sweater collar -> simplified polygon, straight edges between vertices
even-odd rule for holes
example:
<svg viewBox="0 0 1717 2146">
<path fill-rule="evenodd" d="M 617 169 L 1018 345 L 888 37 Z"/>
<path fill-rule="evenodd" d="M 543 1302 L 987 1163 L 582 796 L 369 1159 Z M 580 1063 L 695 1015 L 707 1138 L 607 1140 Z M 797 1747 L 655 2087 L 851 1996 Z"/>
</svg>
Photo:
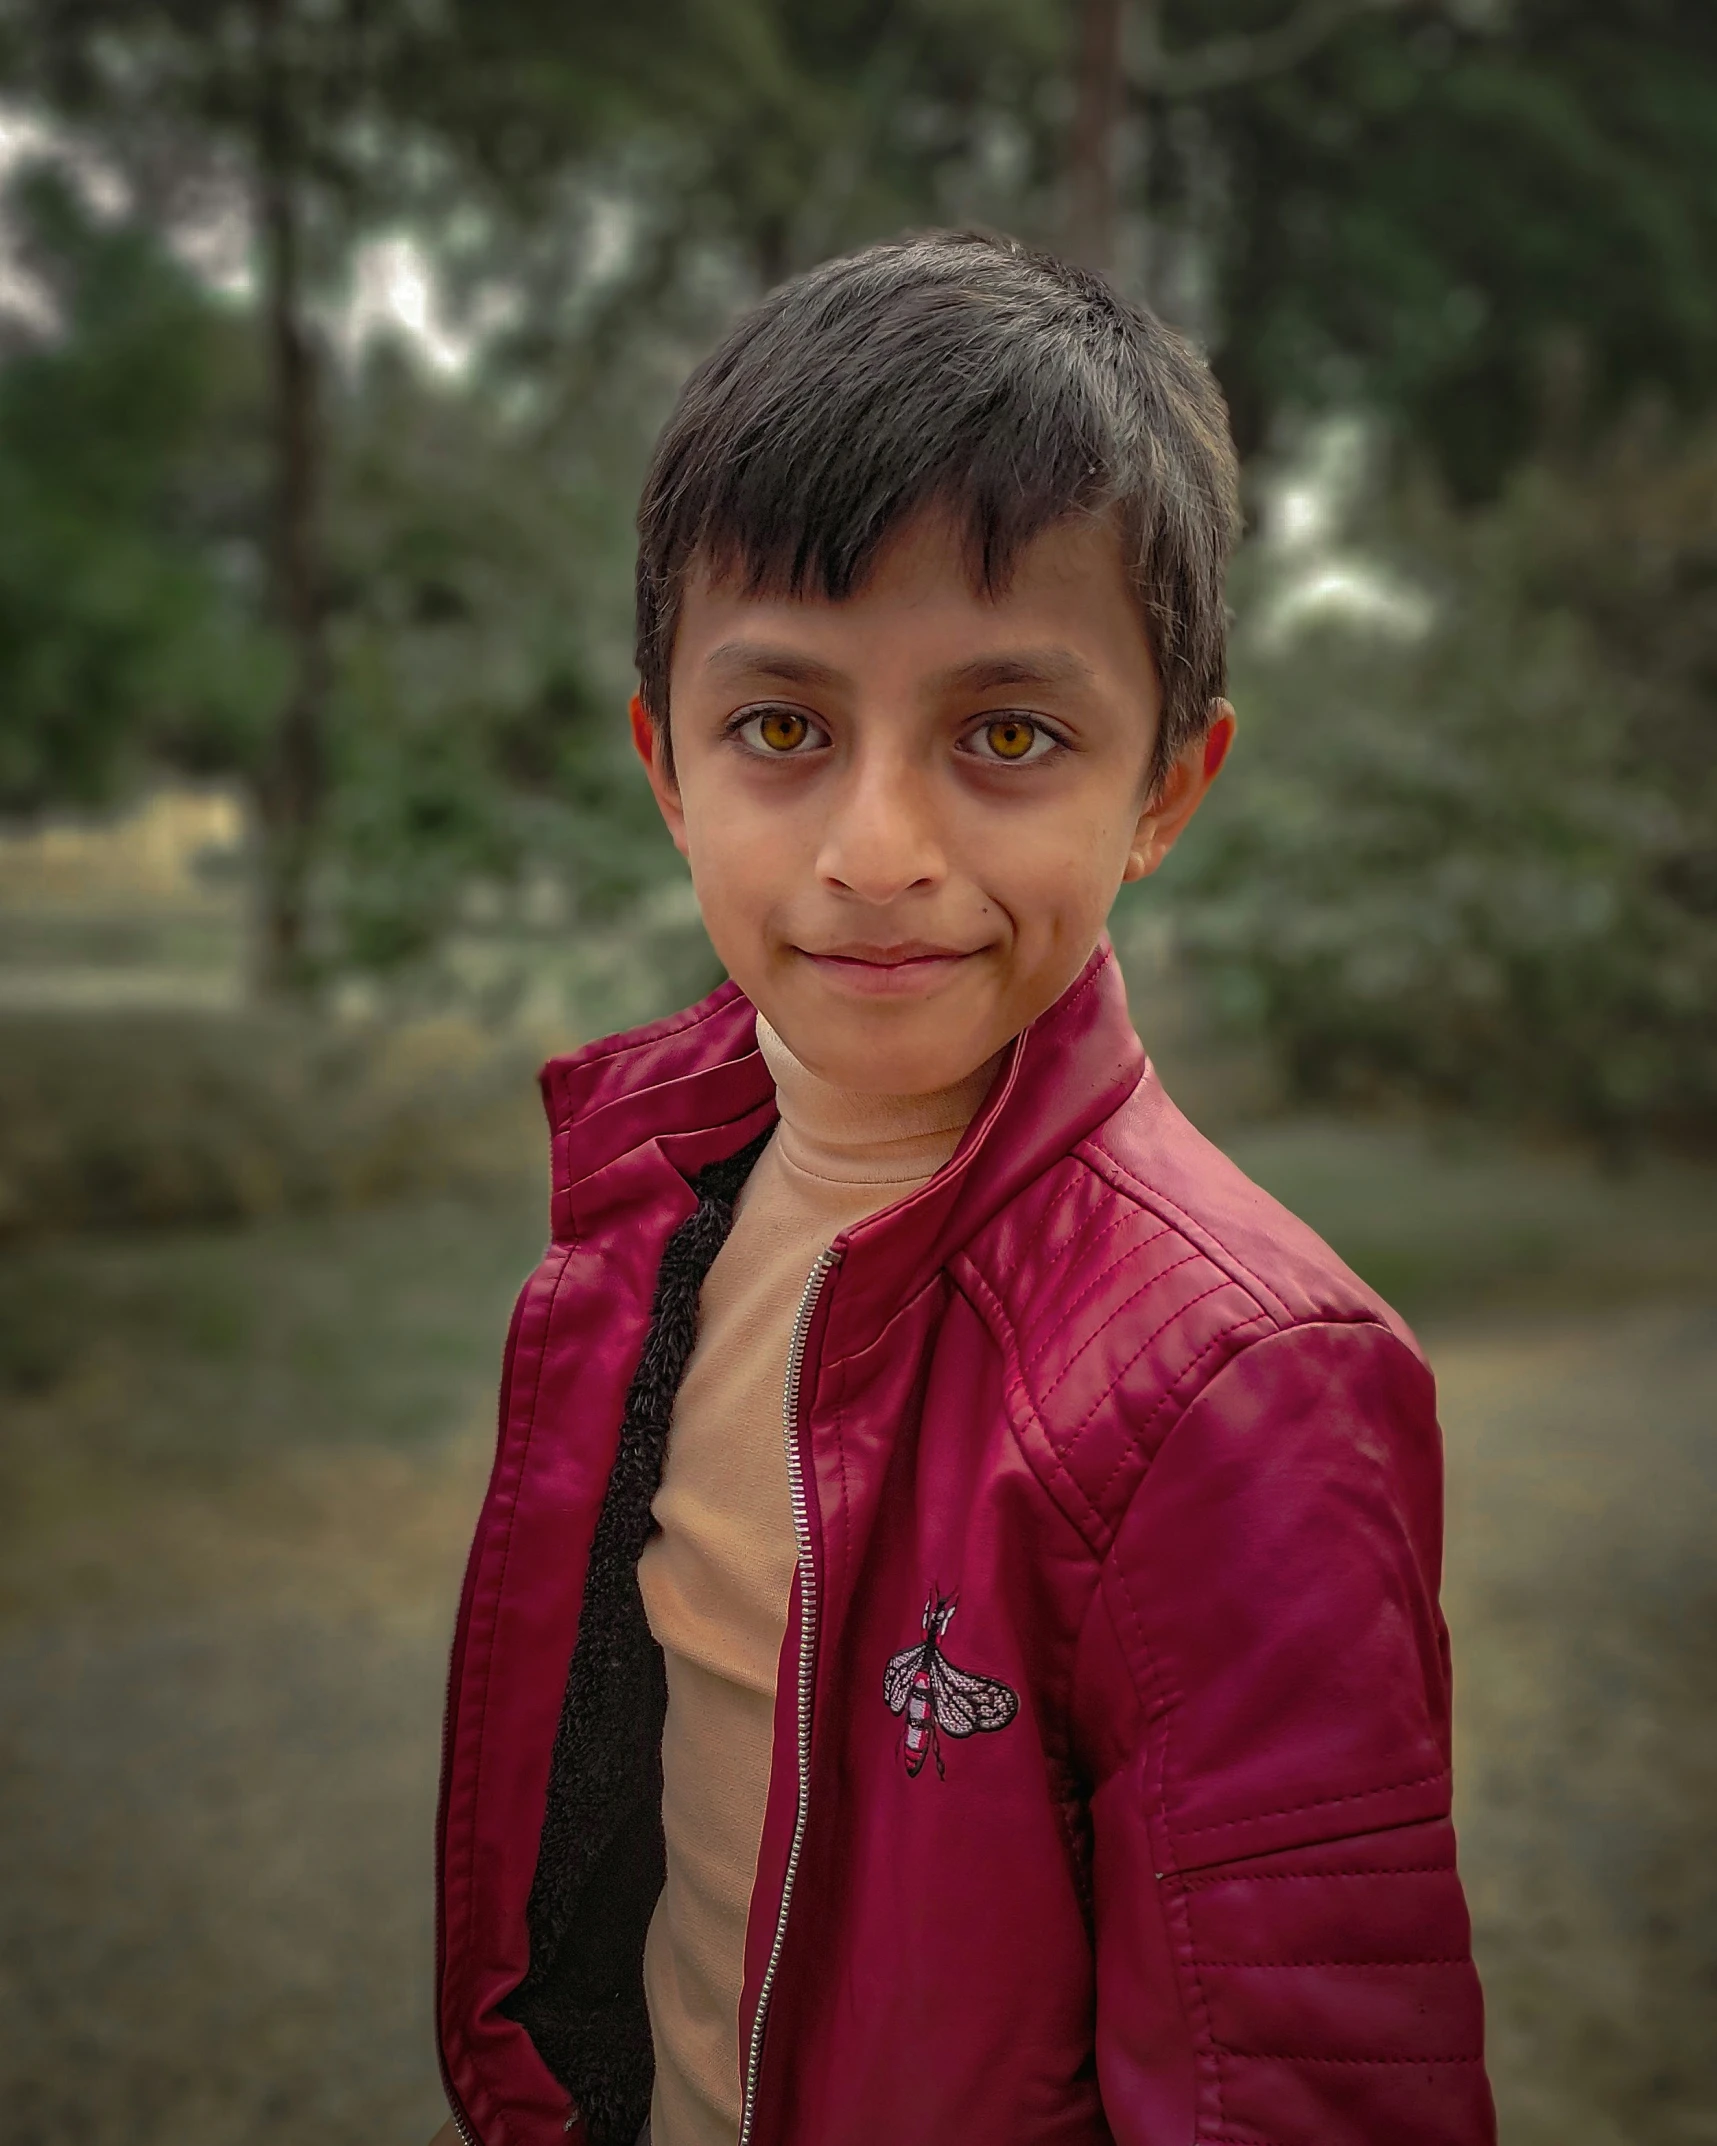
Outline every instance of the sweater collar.
<svg viewBox="0 0 1717 2146">
<path fill-rule="evenodd" d="M 540 1077 L 553 1137 L 555 1234 L 562 1239 L 584 1237 L 608 1212 L 652 1190 L 672 1192 L 689 1213 L 693 1201 L 686 1181 L 708 1163 L 737 1150 L 776 1118 L 776 1085 L 758 1043 L 756 1011 L 730 981 L 684 1013 L 549 1062 Z M 843 1295 L 864 1291 L 864 1272 L 877 1273 L 877 1286 L 896 1307 L 907 1269 L 930 1268 L 1118 1107 L 1145 1074 L 1144 1054 L 1129 1018 L 1120 967 L 1105 936 L 1067 992 L 1003 1051 L 988 1094 L 950 1160 L 918 1191 L 848 1232 L 841 1242 L 856 1254 Z"/>
<path fill-rule="evenodd" d="M 842 1088 L 803 1065 L 760 1011 L 756 1019 L 757 1043 L 775 1085 L 779 1122 L 777 1141 L 783 1159 L 799 1173 L 828 1183 L 878 1187 L 914 1185 L 928 1179 L 951 1158 L 966 1128 L 985 1101 L 1005 1051 L 952 1087 L 921 1094 L 876 1094 Z"/>
</svg>

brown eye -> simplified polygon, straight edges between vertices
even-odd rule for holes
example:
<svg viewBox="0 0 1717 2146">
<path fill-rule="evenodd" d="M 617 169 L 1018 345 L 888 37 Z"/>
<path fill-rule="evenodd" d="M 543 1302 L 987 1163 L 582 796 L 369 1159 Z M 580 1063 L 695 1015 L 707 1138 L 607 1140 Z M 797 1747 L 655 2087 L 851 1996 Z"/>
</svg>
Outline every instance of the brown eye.
<svg viewBox="0 0 1717 2146">
<path fill-rule="evenodd" d="M 756 718 L 758 739 L 770 752 L 791 753 L 801 746 L 809 734 L 809 725 L 803 716 L 790 709 L 769 710 Z"/>
<path fill-rule="evenodd" d="M 764 706 L 735 718 L 729 734 L 755 757 L 807 759 L 827 748 L 831 741 L 826 730 L 813 716 L 785 705 Z"/>
<path fill-rule="evenodd" d="M 1039 735 L 1035 725 L 1017 718 L 1002 718 L 990 723 L 985 730 L 986 743 L 995 757 L 1016 762 L 1029 754 Z"/>
</svg>

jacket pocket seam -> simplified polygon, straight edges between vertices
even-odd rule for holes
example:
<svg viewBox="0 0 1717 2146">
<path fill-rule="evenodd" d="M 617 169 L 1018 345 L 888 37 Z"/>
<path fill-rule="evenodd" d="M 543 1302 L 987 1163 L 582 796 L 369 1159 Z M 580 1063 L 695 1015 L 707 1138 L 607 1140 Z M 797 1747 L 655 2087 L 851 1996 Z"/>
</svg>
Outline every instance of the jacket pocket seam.
<svg viewBox="0 0 1717 2146">
<path fill-rule="evenodd" d="M 1170 1874 L 1180 1890 L 1206 1889 L 1217 1885 L 1312 1882 L 1351 1878 L 1375 1879 L 1414 1875 L 1452 1875 L 1458 1868 L 1453 1862 L 1426 1865 L 1416 1864 L 1368 1867 L 1356 1866 L 1275 1872 L 1246 1870 L 1240 1861 L 1195 1866 L 1189 1871 Z M 1377 1832 L 1342 1837 L 1347 1840 L 1378 1838 Z M 1320 1845 L 1339 1847 L 1343 1841 L 1335 1840 Z"/>
<path fill-rule="evenodd" d="M 1298 1805 L 1248 1814 L 1239 1818 L 1196 1826 L 1181 1826 L 1176 1829 L 1178 1839 L 1189 1840 L 1217 1833 L 1238 1831 L 1279 1818 L 1298 1816 L 1310 1811 L 1401 1792 L 1447 1778 L 1448 1768 L 1441 1766 L 1407 1780 L 1381 1784 L 1336 1796 L 1314 1799 Z"/>
<path fill-rule="evenodd" d="M 1452 1966 L 1467 1967 L 1471 1962 L 1466 1955 L 1416 1956 L 1388 1959 L 1330 1960 L 1292 1958 L 1268 1959 L 1225 1959 L 1199 1954 L 1197 1959 L 1200 1966 L 1229 1971 L 1298 1971 L 1303 1969 L 1320 1970 L 1368 1970 Z"/>
<path fill-rule="evenodd" d="M 1409 2066 L 1416 2067 L 1483 2064 L 1483 2054 L 1370 2056 L 1321 2054 L 1292 2051 L 1255 2050 L 1216 2042 L 1215 2047 L 1225 2056 L 1243 2061 L 1251 2061 L 1319 2065 L 1364 2066 Z"/>
</svg>

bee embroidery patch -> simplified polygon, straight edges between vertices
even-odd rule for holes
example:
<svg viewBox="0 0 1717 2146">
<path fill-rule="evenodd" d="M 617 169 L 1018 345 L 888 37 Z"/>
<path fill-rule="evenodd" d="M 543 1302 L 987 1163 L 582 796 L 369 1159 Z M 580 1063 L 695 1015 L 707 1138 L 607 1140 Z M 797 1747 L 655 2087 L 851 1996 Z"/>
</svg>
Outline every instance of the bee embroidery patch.
<svg viewBox="0 0 1717 2146">
<path fill-rule="evenodd" d="M 940 1737 L 959 1739 L 1004 1728 L 1016 1717 L 1018 1697 L 1005 1683 L 958 1668 L 941 1652 L 941 1641 L 955 1613 L 956 1599 L 932 1590 L 923 1613 L 923 1638 L 892 1657 L 884 1673 L 883 1694 L 892 1713 L 905 1716 L 902 1749 L 908 1778 L 916 1778 L 930 1755 L 940 1779 L 945 1776 Z"/>
</svg>

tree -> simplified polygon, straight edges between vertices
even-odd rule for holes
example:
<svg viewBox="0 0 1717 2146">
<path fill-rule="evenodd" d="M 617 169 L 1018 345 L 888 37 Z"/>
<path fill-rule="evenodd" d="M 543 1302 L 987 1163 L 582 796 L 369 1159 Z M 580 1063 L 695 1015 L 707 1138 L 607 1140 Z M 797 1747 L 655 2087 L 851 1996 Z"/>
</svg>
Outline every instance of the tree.
<svg viewBox="0 0 1717 2146">
<path fill-rule="evenodd" d="M 1078 0 L 1070 58 L 1074 89 L 1062 241 L 1075 256 L 1114 273 L 1211 344 L 1246 456 L 1264 449 L 1281 417 L 1357 401 L 1389 416 L 1406 436 L 1427 444 L 1463 498 L 1485 497 L 1573 411 L 1595 431 L 1642 393 L 1665 392 L 1694 412 L 1710 404 L 1717 361 L 1717 18 L 1696 0 L 1520 0 L 1508 9 L 1416 0 Z M 1118 238 L 1126 223 L 1142 228 L 1145 259 L 1127 259 Z"/>
<path fill-rule="evenodd" d="M 981 220 L 1068 247 L 1184 322 L 1212 349 L 1247 457 L 1305 412 L 1359 401 L 1429 447 L 1464 498 L 1495 488 L 1572 400 L 1598 426 L 1640 393 L 1666 391 L 1699 408 L 1717 374 L 1717 19 L 1697 0 L 1518 0 L 1508 9 L 1439 0 L 928 0 L 727 0 L 694 10 L 662 0 L 602 35 L 536 0 L 456 0 L 479 163 L 539 219 L 550 202 L 566 215 L 568 177 L 625 210 L 627 268 L 609 276 L 605 362 L 647 340 L 651 320 L 695 341 L 724 310 L 812 259 L 915 222 Z M 590 62 L 606 75 L 613 102 L 593 125 Z"/>
<path fill-rule="evenodd" d="M 592 36 L 579 15 L 538 0 L 454 0 L 454 33 L 472 59 L 449 125 L 462 125 L 479 167 L 527 217 L 568 206 L 567 181 L 598 188 L 628 211 L 629 274 L 614 279 L 628 306 L 639 293 L 670 308 L 690 284 L 728 306 L 829 254 L 917 222 L 954 219 L 1031 224 L 1031 204 L 1059 147 L 1051 103 L 1065 36 L 1059 5 L 1027 0 L 722 0 L 703 6 L 657 0 Z"/>
<path fill-rule="evenodd" d="M 1165 47 L 1161 0 L 1078 0 L 1072 131 L 1068 146 L 1065 245 L 1070 256 L 1111 276 L 1117 271 L 1116 230 L 1121 187 L 1118 165 L 1123 127 L 1147 130 L 1153 107 L 1165 101 L 1183 104 L 1267 82 L 1300 67 L 1338 32 L 1366 12 L 1395 11 L 1401 0 L 1304 0 L 1266 23 L 1208 32 L 1208 10 L 1199 41 L 1171 51 Z M 1139 160 L 1147 216 L 1152 206 L 1149 154 Z"/>
<path fill-rule="evenodd" d="M 1710 744 L 1717 671 L 1717 429 L 1693 436 L 1644 425 L 1592 456 L 1518 472 L 1491 507 L 1457 513 L 1428 485 L 1373 500 L 1363 535 L 1437 600 L 1430 630 L 1406 640 L 1330 625 L 1280 648 L 1242 634 L 1236 671 L 1247 746 L 1162 883 L 1180 945 L 1231 1021 L 1276 1050 L 1299 1097 L 1369 1101 L 1403 1097 L 1577 1133 L 1618 1156 L 1651 1137 L 1709 1142 L 1717 1126 L 1717 777 Z"/>
<path fill-rule="evenodd" d="M 462 874 L 492 873 L 541 805 L 575 810 L 592 883 L 625 884 L 633 826 L 610 842 L 602 817 L 624 793 L 597 751 L 594 679 L 623 685 L 626 524 L 648 437 L 690 360 L 762 286 L 830 252 L 918 222 L 985 222 L 1076 248 L 1115 267 L 1208 342 L 1251 458 L 1319 408 L 1357 404 L 1385 417 L 1404 462 L 1424 453 L 1468 501 L 1485 498 L 1552 440 L 1572 446 L 1646 393 L 1700 408 L 1717 380 L 1717 27 L 1687 0 L 1179 0 L 652 0 L 620 13 L 579 0 L 442 0 L 432 9 L 337 0 L 0 0 L 0 77 L 81 118 L 132 179 L 137 230 L 165 232 L 187 182 L 239 188 L 256 238 L 262 287 L 252 312 L 224 316 L 213 399 L 191 381 L 214 316 L 183 330 L 187 402 L 160 410 L 157 478 L 102 509 L 139 560 L 155 527 L 198 604 L 149 598 L 160 621 L 205 612 L 276 696 L 270 717 L 189 715 L 172 753 L 227 751 L 256 793 L 267 839 L 267 974 L 302 978 L 323 958 L 405 958 L 456 914 Z M 451 289 L 488 308 L 489 333 L 458 390 L 421 395 L 406 372 L 357 380 L 327 360 L 314 325 L 366 232 L 399 220 L 425 233 Z M 157 710 L 172 696 L 128 656 L 79 699 L 87 775 L 106 736 L 116 770 L 168 745 Z M 50 476 L 20 448 L 12 474 L 20 527 L 51 526 Z M 45 372 L 0 368 L 0 399 L 77 362 L 95 320 L 80 313 Z M 71 794 L 72 768 L 48 757 L 11 794 Z M 239 537 L 263 563 L 260 606 L 232 574 Z M 14 613 L 42 646 L 54 603 L 28 599 Z M 107 648 L 92 619 L 59 647 Z M 211 507 L 188 516 L 181 468 Z M 47 543 L 12 548 L 14 577 Z M 1116 243 L 1146 229 L 1147 258 Z"/>
<path fill-rule="evenodd" d="M 24 258 L 58 311 L 59 334 L 17 347 L 0 368 L 0 810 L 23 813 L 51 803 L 102 804 L 162 757 L 202 770 L 247 764 L 255 752 L 284 669 L 273 637 L 255 627 L 235 577 L 244 533 L 232 473 L 244 450 L 239 412 L 251 395 L 248 338 L 142 228 L 97 221 L 62 178 L 41 170 L 13 188 L 6 206 Z"/>
<path fill-rule="evenodd" d="M 1072 258 L 1104 274 L 1112 273 L 1115 266 L 1116 170 L 1117 138 L 1126 103 L 1125 7 L 1122 0 L 1079 0 L 1073 121 L 1068 152 L 1068 198 L 1065 248 Z"/>
<path fill-rule="evenodd" d="M 1289 67 L 1223 81 L 1214 66 L 1138 87 L 1163 146 L 1151 179 L 1156 215 L 1194 234 L 1208 270 L 1210 336 L 1244 453 L 1263 449 L 1283 415 L 1358 402 L 1388 416 L 1400 436 L 1427 447 L 1461 498 L 1483 499 L 1570 420 L 1593 438 L 1642 395 L 1666 395 L 1692 414 L 1711 405 L 1717 369 L 1717 17 L 1697 0 L 1520 0 L 1506 10 L 1413 3 L 1353 12 Z M 1310 12 L 1231 1 L 1230 16 L 1251 26 L 1312 20 Z M 1212 10 L 1172 0 L 1164 31 L 1208 34 Z"/>
<path fill-rule="evenodd" d="M 147 194 L 169 194 L 188 177 L 239 182 L 258 241 L 269 454 L 266 515 L 267 611 L 288 657 L 279 706 L 252 773 L 262 840 L 260 979 L 268 988 L 289 988 L 305 973 L 308 890 L 318 824 L 326 801 L 328 665 L 321 517 L 323 434 L 310 295 L 336 278 L 363 217 L 398 190 L 394 170 L 410 165 L 400 126 L 389 124 L 389 94 L 423 65 L 426 33 L 410 11 L 339 0 L 5 0 L 0 7 L 0 58 L 11 83 L 99 130 L 101 141 Z"/>
</svg>

